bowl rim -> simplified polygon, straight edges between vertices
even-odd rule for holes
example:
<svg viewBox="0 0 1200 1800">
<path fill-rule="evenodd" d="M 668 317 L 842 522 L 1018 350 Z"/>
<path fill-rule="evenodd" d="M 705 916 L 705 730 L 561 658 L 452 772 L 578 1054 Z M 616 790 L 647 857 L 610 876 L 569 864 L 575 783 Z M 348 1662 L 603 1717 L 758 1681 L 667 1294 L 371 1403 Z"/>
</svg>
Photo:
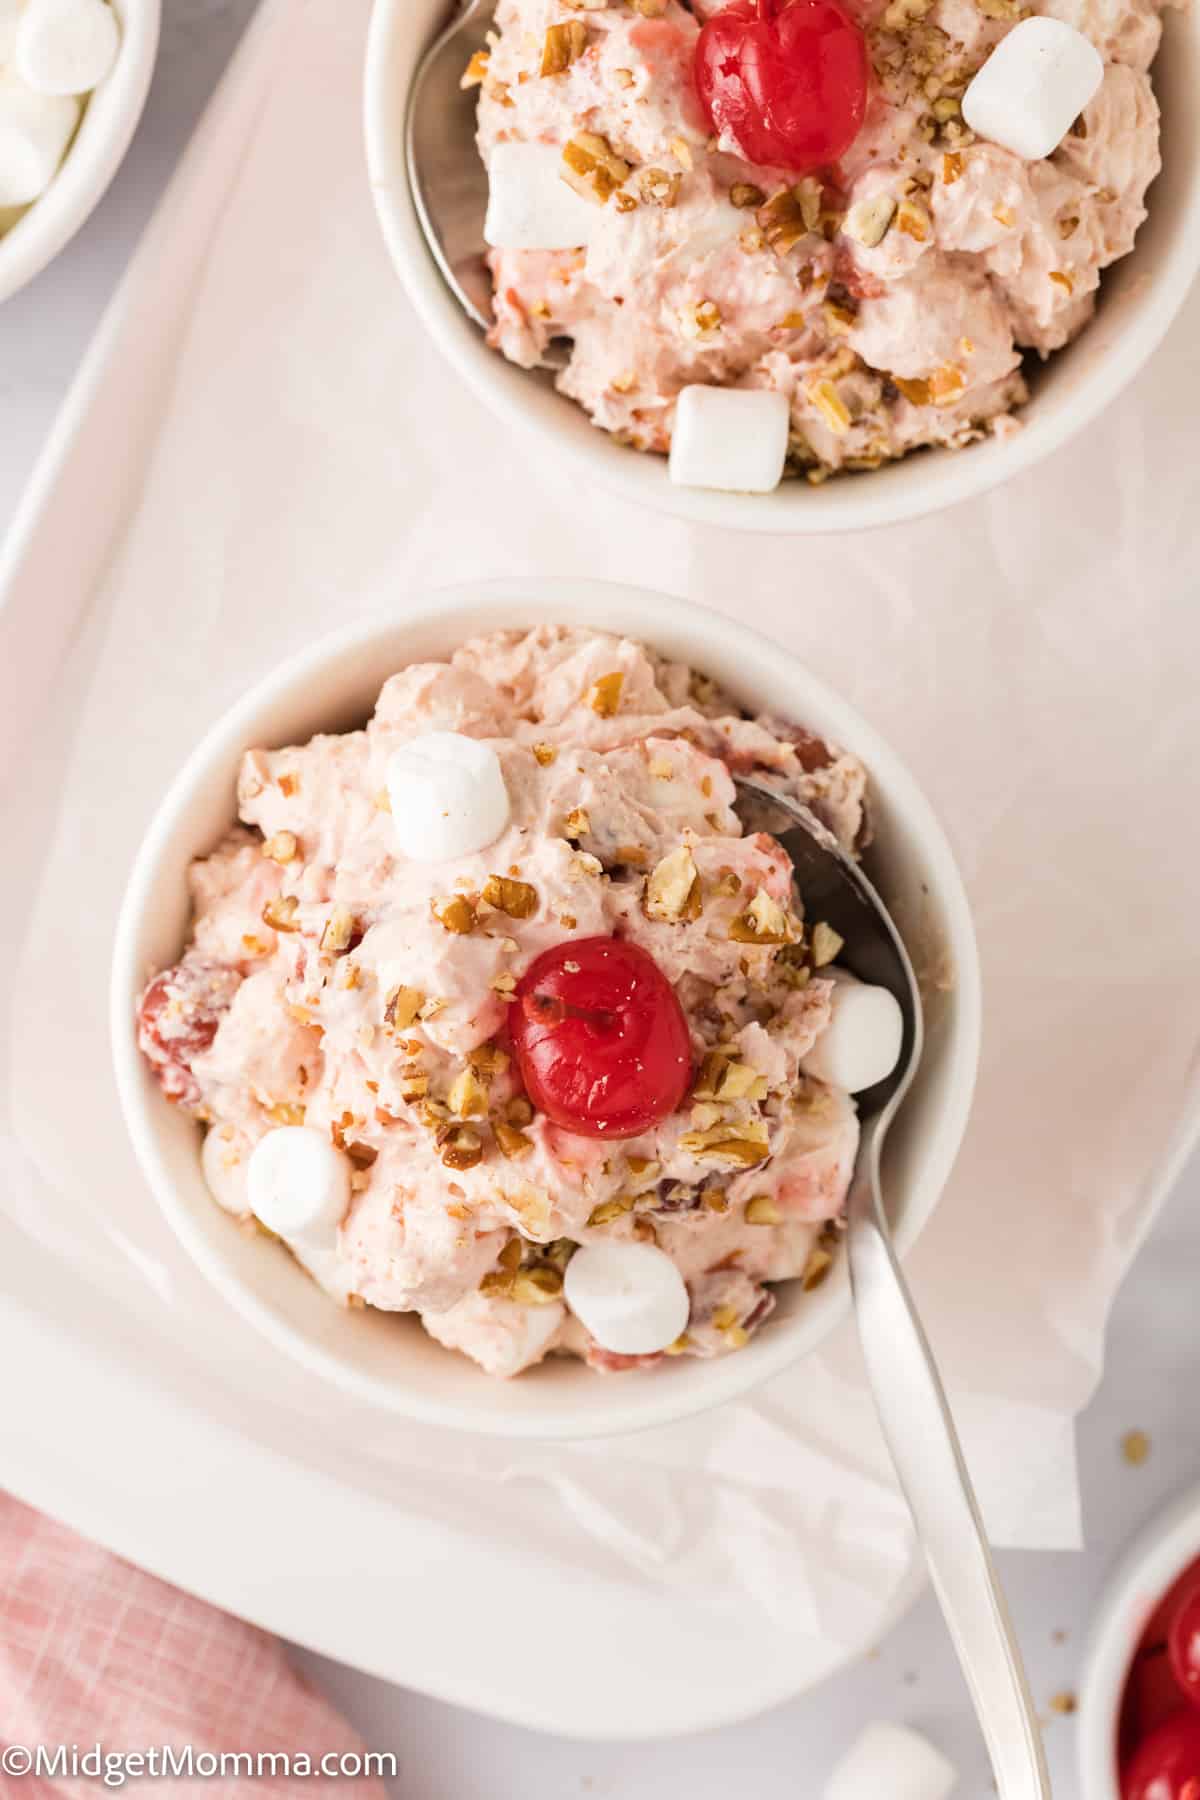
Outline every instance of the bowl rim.
<svg viewBox="0 0 1200 1800">
<path fill-rule="evenodd" d="M 812 535 L 874 529 L 919 519 L 982 495 L 1034 467 L 1083 431 L 1133 380 L 1165 336 L 1200 268 L 1200 173 L 1196 171 L 1174 233 L 1149 283 L 1151 292 L 1122 330 L 1119 355 L 1110 353 L 1080 379 L 1064 403 L 1044 414 L 1023 415 L 1019 432 L 971 446 L 969 454 L 932 450 L 900 459 L 877 485 L 866 477 L 844 492 L 845 484 L 786 483 L 771 496 L 746 496 L 672 486 L 658 458 L 622 452 L 596 427 L 593 438 L 563 430 L 555 441 L 555 453 L 577 478 L 588 476 L 632 501 L 684 521 L 772 535 Z M 415 0 L 373 0 L 364 72 L 363 121 L 370 184 L 381 231 L 399 279 L 427 332 L 473 393 L 508 426 L 546 442 L 553 434 L 522 401 L 520 385 L 502 380 L 505 363 L 467 319 L 442 278 L 422 233 L 402 157 L 400 181 L 393 180 L 394 146 L 403 142 L 409 95 L 392 80 L 392 61 L 399 35 L 412 20 Z M 1196 18 L 1176 28 L 1200 30 Z"/>
<path fill-rule="evenodd" d="M 1134 1653 L 1151 1612 L 1179 1576 L 1200 1557 L 1200 1488 L 1198 1484 L 1178 1495 L 1141 1528 L 1118 1559 L 1108 1579 L 1086 1643 L 1080 1688 L 1077 1749 L 1082 1800 L 1120 1800 L 1117 1743 L 1121 1703 Z"/>
<path fill-rule="evenodd" d="M 63 250 L 98 205 L 124 159 L 145 107 L 156 60 L 161 28 L 162 0 L 110 0 L 121 21 L 121 40 L 115 64 L 103 84 L 87 96 L 80 124 L 49 187 L 0 239 L 0 304 L 26 286 Z"/>
<path fill-rule="evenodd" d="M 912 1188 L 917 1197 L 897 1222 L 895 1238 L 901 1256 L 910 1250 L 939 1203 L 967 1127 L 978 1069 L 982 1018 L 982 980 L 971 910 L 953 852 L 930 804 L 903 762 L 853 706 L 811 673 L 792 652 L 742 622 L 682 599 L 634 586 L 588 580 L 508 577 L 416 592 L 402 617 L 374 617 L 319 639 L 271 670 L 213 724 L 170 782 L 151 820 L 133 865 L 115 934 L 110 979 L 110 1038 L 121 1109 L 141 1168 L 170 1226 L 200 1269 L 234 1307 L 286 1354 L 355 1396 L 424 1422 L 494 1436 L 541 1440 L 596 1438 L 645 1429 L 708 1410 L 753 1388 L 806 1356 L 843 1322 L 851 1307 L 845 1269 L 841 1266 L 810 1309 L 807 1335 L 799 1319 L 774 1334 L 762 1334 L 742 1354 L 708 1363 L 702 1390 L 683 1395 L 672 1383 L 612 1384 L 612 1399 L 581 1422 L 573 1408 L 556 1397 L 535 1413 L 506 1413 L 488 1406 L 496 1381 L 480 1372 L 478 1406 L 446 1402 L 347 1364 L 283 1320 L 210 1241 L 174 1180 L 159 1135 L 171 1113 L 148 1079 L 136 1043 L 131 1002 L 148 973 L 139 947 L 144 921 L 172 867 L 169 844 L 216 766 L 260 741 L 255 722 L 273 705 L 313 688 L 332 661 L 433 624 L 445 628 L 449 645 L 457 622 L 468 618 L 470 631 L 511 627 L 522 606 L 543 621 L 561 614 L 569 622 L 601 629 L 619 599 L 646 621 L 640 636 L 652 646 L 660 635 L 703 630 L 710 666 L 739 668 L 738 657 L 785 663 L 798 680 L 798 711 L 812 705 L 835 717 L 835 729 L 872 770 L 884 770 L 891 805 L 920 844 L 935 887 L 955 965 L 955 1029 L 942 1064 L 946 1091 Z M 734 688 L 754 685 L 733 675 Z"/>
</svg>

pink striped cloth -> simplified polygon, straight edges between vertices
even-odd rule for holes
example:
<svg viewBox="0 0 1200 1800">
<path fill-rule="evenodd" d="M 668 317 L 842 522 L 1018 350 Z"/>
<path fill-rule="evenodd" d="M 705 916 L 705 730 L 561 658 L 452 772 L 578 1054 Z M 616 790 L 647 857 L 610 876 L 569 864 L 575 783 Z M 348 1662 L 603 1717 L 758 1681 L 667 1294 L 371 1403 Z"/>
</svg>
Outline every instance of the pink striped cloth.
<svg viewBox="0 0 1200 1800">
<path fill-rule="evenodd" d="M 140 1571 L 11 1498 L 0 1493 L 0 1797 L 4 1800 L 41 1800 L 52 1795 L 87 1800 L 116 1789 L 84 1770 L 22 1774 L 22 1751 L 40 1745 L 113 1754 L 190 1746 L 193 1753 L 307 1754 L 315 1771 L 325 1756 L 347 1757 L 345 1775 L 305 1779 L 279 1772 L 250 1775 L 234 1764 L 207 1780 L 203 1761 L 194 1777 L 178 1773 L 150 1783 L 149 1793 L 161 1797 L 206 1795 L 207 1800 L 258 1800 L 269 1794 L 343 1795 L 345 1800 L 384 1800 L 382 1781 L 352 1775 L 364 1746 L 337 1712 L 290 1667 L 279 1641 Z"/>
</svg>

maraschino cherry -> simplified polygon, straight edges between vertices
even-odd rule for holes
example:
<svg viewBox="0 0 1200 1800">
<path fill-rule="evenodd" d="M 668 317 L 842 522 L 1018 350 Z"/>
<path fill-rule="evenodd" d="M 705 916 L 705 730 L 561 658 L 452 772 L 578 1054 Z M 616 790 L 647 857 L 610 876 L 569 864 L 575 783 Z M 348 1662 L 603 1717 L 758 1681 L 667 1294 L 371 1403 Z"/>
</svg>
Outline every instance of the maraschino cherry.
<svg viewBox="0 0 1200 1800">
<path fill-rule="evenodd" d="M 555 946 L 537 957 L 519 983 L 510 1016 L 510 1038 L 529 1099 L 557 1125 L 575 1134 L 613 1139 L 637 1136 L 679 1107 L 692 1077 L 689 1031 L 675 991 L 652 957 L 632 942 L 609 937 L 594 937 Z"/>
<path fill-rule="evenodd" d="M 1179 1689 L 1195 1706 L 1200 1707 L 1200 1573 L 1197 1573 L 1179 1597 L 1169 1628 L 1168 1647 L 1172 1670 Z"/>
<path fill-rule="evenodd" d="M 714 133 L 733 143 L 746 161 L 802 174 L 834 163 L 848 150 L 863 125 L 868 93 L 868 57 L 864 33 L 838 0 L 734 0 L 702 27 L 695 52 L 695 84 Z"/>
<path fill-rule="evenodd" d="M 1168 1718 L 1140 1744 L 1123 1771 L 1121 1784 L 1122 1800 L 1200 1800 L 1200 1718 L 1194 1710 L 1185 1706 Z"/>
</svg>

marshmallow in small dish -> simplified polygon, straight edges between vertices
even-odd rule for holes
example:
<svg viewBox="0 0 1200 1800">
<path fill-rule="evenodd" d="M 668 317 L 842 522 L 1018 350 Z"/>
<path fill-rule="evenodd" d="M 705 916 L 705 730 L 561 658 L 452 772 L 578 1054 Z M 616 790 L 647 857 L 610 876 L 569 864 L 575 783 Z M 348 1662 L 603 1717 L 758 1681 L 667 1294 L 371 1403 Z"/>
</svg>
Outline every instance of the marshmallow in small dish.
<svg viewBox="0 0 1200 1800">
<path fill-rule="evenodd" d="M 1104 60 L 1093 43 L 1073 26 L 1053 17 L 1036 16 L 1021 20 L 999 43 L 968 86 L 962 101 L 962 114 L 971 131 L 1029 161 L 1041 160 L 1056 150 L 1074 122 L 1098 92 L 1104 77 Z"/>
<path fill-rule="evenodd" d="M 39 198 L 52 183 L 80 119 L 80 103 L 74 96 L 41 94 L 30 87 L 12 68 L 0 70 L 0 207 L 25 207 Z"/>
<path fill-rule="evenodd" d="M 16 28 L 13 50 L 15 70 L 34 91 L 46 95 L 80 95 L 90 92 L 104 80 L 114 64 L 120 44 L 120 32 L 116 17 L 107 0 L 25 0 Z"/>
<path fill-rule="evenodd" d="M 82 99 L 108 77 L 120 47 L 120 27 L 108 0 L 0 0 L 0 207 L 26 207 L 41 197 L 55 178 L 77 128 L 82 112 Z"/>
<path fill-rule="evenodd" d="M 745 493 L 769 493 L 778 487 L 783 477 L 788 444 L 790 409 L 784 393 L 763 389 L 734 389 L 696 384 L 685 387 L 677 399 L 669 465 L 671 480 L 678 485 Z"/>
<path fill-rule="evenodd" d="M 387 787 L 395 836 L 403 853 L 413 861 L 431 863 L 466 856 L 489 846 L 504 832 L 510 817 L 510 801 L 498 757 L 490 745 L 458 733 L 442 731 L 418 735 L 392 754 L 387 766 Z"/>
</svg>

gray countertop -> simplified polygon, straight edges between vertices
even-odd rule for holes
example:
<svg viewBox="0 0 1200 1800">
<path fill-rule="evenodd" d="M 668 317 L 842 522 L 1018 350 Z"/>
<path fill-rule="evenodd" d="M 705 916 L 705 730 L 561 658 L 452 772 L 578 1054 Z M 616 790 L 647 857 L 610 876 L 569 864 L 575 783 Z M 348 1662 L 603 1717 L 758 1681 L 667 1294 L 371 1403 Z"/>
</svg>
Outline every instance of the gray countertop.
<svg viewBox="0 0 1200 1800">
<path fill-rule="evenodd" d="M 966 1697 L 928 1595 L 876 1653 L 826 1688 L 739 1727 L 654 1746 L 586 1746 L 548 1738 L 476 1717 L 306 1654 L 302 1659 L 351 1715 L 373 1747 L 398 1753 L 403 1800 L 486 1800 L 505 1794 L 540 1800 L 577 1795 L 723 1800 L 744 1790 L 749 1770 L 759 1800 L 815 1800 L 825 1771 L 865 1721 L 882 1716 L 905 1720 L 927 1731 L 960 1766 L 964 1800 L 992 1791 Z M 1116 1551 L 1141 1522 L 1200 1472 L 1200 1421 L 1179 1399 L 1199 1360 L 1195 1270 L 1200 1267 L 1200 1163 L 1198 1159 L 1185 1174 L 1116 1304 L 1106 1377 L 1080 1428 L 1080 1449 L 1088 1545 L 1084 1555 L 1005 1554 L 1001 1564 L 1040 1704 L 1073 1687 L 1089 1617 Z M 7 522 L 95 325 L 253 6 L 253 0 L 165 0 L 163 47 L 147 111 L 132 150 L 109 193 L 80 236 L 36 282 L 0 310 L 0 522 Z M 1047 1735 L 1059 1800 L 1075 1796 L 1072 1721 L 1053 1714 Z M 1122 1458 L 1119 1440 L 1134 1426 L 1149 1432 L 1153 1448 L 1145 1466 L 1131 1467 Z"/>
</svg>

